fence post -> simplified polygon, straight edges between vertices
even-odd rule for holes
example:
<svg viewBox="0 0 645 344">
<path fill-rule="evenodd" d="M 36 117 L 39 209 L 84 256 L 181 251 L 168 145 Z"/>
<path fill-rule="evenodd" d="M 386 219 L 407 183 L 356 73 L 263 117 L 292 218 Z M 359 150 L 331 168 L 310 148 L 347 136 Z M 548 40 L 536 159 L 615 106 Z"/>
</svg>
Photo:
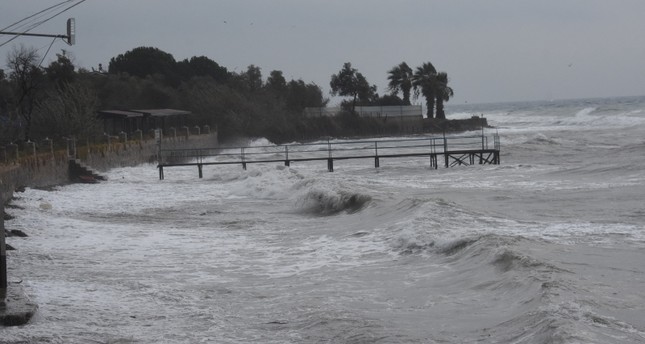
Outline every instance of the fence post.
<svg viewBox="0 0 645 344">
<path fill-rule="evenodd" d="M 27 140 L 26 145 L 30 145 L 31 146 L 32 154 L 34 157 L 35 159 L 36 155 L 36 146 L 35 142 L 29 141 L 28 142 Z"/>
<path fill-rule="evenodd" d="M 16 153 L 14 154 L 16 162 L 18 159 L 19 161 L 19 146 L 17 144 L 11 143 L 7 146 Z"/>
<path fill-rule="evenodd" d="M 55 159 L 54 151 L 53 146 L 53 140 L 46 137 L 43 141 L 49 146 L 49 150 L 53 160 Z"/>
<path fill-rule="evenodd" d="M 185 139 L 188 140 L 189 136 L 189 128 L 186 126 L 184 126 L 181 128 L 185 130 Z"/>
<path fill-rule="evenodd" d="M 68 160 L 71 160 L 72 158 L 72 151 L 71 142 L 71 138 L 66 138 L 66 148 Z M 109 146 L 109 142 L 108 140 L 108 144 Z"/>
<path fill-rule="evenodd" d="M 134 130 L 135 135 L 138 135 L 138 140 L 140 144 L 143 140 L 143 134 L 142 130 L 138 129 L 135 132 Z"/>
</svg>

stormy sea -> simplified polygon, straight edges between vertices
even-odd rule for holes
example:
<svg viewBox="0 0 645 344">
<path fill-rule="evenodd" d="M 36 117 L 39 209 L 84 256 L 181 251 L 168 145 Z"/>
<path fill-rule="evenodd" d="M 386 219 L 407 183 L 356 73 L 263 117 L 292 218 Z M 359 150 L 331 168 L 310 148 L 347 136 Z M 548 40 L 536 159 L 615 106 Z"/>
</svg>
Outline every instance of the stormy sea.
<svg viewBox="0 0 645 344">
<path fill-rule="evenodd" d="M 617 98 L 448 106 L 447 118 L 465 118 L 483 114 L 488 120 L 487 134 L 498 132 L 501 143 L 501 164 L 430 168 L 427 158 L 383 159 L 377 169 L 370 160 L 340 160 L 329 173 L 325 162 L 301 162 L 286 166 L 275 164 L 205 166 L 201 180 L 195 167 L 167 168 L 162 181 L 154 164 L 108 170 L 106 183 L 58 186 L 52 190 L 28 189 L 16 195 L 6 228 L 22 230 L 30 237 L 6 239 L 17 250 L 8 252 L 9 283 L 19 283 L 40 309 L 26 326 L 0 328 L 1 343 L 645 343 L 645 97 Z M 250 143 L 257 146 L 272 145 L 261 138 Z"/>
</svg>

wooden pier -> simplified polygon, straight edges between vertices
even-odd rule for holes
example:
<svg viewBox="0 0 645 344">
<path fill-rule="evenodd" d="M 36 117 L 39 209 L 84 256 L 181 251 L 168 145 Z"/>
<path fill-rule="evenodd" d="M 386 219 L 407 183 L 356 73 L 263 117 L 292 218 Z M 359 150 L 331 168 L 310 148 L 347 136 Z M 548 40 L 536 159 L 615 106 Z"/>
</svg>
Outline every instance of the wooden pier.
<svg viewBox="0 0 645 344">
<path fill-rule="evenodd" d="M 164 168 L 183 166 L 197 166 L 199 178 L 203 177 L 203 166 L 237 164 L 246 170 L 248 164 L 263 163 L 282 163 L 286 166 L 296 163 L 311 161 L 326 161 L 328 172 L 334 172 L 334 161 L 354 159 L 369 159 L 374 161 L 374 167 L 378 168 L 382 159 L 414 157 L 427 157 L 431 168 L 438 168 L 440 158 L 446 168 L 459 165 L 500 164 L 500 150 L 499 135 L 493 134 L 490 144 L 487 136 L 483 134 L 472 136 L 456 136 L 424 137 L 390 140 L 329 141 L 304 144 L 295 144 L 268 146 L 224 147 L 192 149 L 164 149 L 160 146 L 158 158 L 159 179 L 164 180 Z"/>
</svg>

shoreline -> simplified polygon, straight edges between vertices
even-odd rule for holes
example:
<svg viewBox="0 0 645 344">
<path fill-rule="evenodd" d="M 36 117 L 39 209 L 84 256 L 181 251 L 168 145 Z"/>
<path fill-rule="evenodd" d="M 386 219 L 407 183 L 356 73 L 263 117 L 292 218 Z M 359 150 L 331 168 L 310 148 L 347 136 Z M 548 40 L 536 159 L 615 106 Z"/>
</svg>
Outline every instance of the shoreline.
<svg viewBox="0 0 645 344">
<path fill-rule="evenodd" d="M 69 171 L 70 164 L 65 152 L 53 156 L 48 155 L 32 157 L 23 160 L 23 164 L 0 165 L 0 326 L 16 326 L 26 324 L 37 311 L 38 305 L 32 302 L 19 283 L 8 283 L 9 275 L 7 271 L 11 256 L 6 254 L 6 244 L 7 230 L 4 223 L 5 217 L 5 208 L 15 196 L 19 189 L 24 187 L 37 188 L 50 188 L 71 183 Z M 157 156 L 157 145 L 154 140 L 145 142 L 124 143 L 115 145 L 107 152 L 97 149 L 93 152 L 88 152 L 84 163 L 101 171 L 105 171 L 115 167 L 134 166 L 150 161 Z M 189 137 L 183 140 L 169 139 L 162 144 L 181 148 L 194 148 L 205 145 L 217 146 L 218 137 L 217 133 Z"/>
</svg>

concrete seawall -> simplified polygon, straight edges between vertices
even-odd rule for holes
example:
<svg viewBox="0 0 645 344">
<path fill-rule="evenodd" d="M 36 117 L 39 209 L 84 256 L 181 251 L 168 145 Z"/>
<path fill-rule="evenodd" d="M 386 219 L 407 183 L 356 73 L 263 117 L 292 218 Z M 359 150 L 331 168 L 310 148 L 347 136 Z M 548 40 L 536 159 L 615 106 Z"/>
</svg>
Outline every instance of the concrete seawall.
<svg viewBox="0 0 645 344">
<path fill-rule="evenodd" d="M 70 182 L 68 173 L 69 161 L 66 151 L 58 151 L 51 154 L 40 154 L 23 158 L 18 162 L 11 163 L 7 165 L 0 165 L 0 197 L 5 202 L 9 200 L 17 188 L 24 187 L 46 187 L 56 185 L 66 184 Z M 158 147 L 154 139 L 146 141 L 131 141 L 124 143 L 116 143 L 78 147 L 76 154 L 77 158 L 86 165 L 98 171 L 106 171 L 113 168 L 138 165 L 144 163 L 155 163 Z M 163 148 L 185 148 L 216 147 L 218 142 L 217 132 L 212 134 L 194 135 L 188 137 L 166 138 L 162 141 Z"/>
</svg>

